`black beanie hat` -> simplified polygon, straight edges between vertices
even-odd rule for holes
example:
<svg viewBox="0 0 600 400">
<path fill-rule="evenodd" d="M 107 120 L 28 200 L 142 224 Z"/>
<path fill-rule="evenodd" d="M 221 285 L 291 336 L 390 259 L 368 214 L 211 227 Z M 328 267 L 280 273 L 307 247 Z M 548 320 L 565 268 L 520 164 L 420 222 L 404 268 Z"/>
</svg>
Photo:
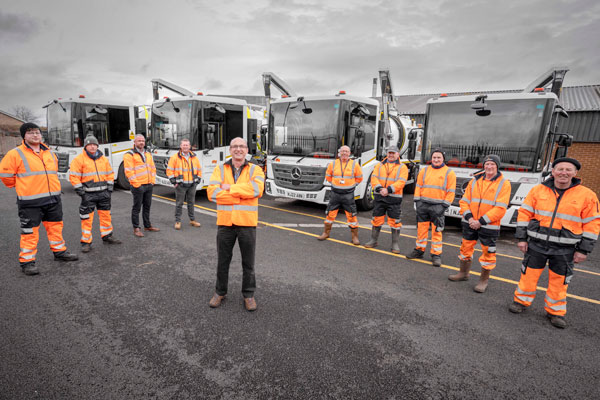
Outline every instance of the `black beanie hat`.
<svg viewBox="0 0 600 400">
<path fill-rule="evenodd" d="M 501 161 L 501 160 L 499 156 L 494 154 L 489 154 L 491 155 L 486 156 L 483 162 L 484 166 L 486 162 L 491 161 L 495 163 L 497 167 L 498 171 L 500 169 Z"/>
<path fill-rule="evenodd" d="M 431 153 L 431 157 L 434 153 L 438 152 L 436 153 L 441 153 L 443 157 L 444 163 L 446 160 L 446 155 L 444 151 L 440 148 L 438 148 L 434 149 Z"/>
<path fill-rule="evenodd" d="M 27 131 L 36 129 L 40 130 L 39 126 L 34 123 L 29 122 L 25 122 L 27 123 L 22 124 L 20 128 L 20 133 L 22 137 L 23 139 Z"/>
<path fill-rule="evenodd" d="M 559 163 L 563 162 L 567 162 L 573 164 L 576 168 L 578 170 L 582 169 L 581 168 L 581 163 L 577 160 L 573 158 L 566 157 L 562 157 L 554 160 L 552 164 L 552 168 L 553 168 Z"/>
</svg>

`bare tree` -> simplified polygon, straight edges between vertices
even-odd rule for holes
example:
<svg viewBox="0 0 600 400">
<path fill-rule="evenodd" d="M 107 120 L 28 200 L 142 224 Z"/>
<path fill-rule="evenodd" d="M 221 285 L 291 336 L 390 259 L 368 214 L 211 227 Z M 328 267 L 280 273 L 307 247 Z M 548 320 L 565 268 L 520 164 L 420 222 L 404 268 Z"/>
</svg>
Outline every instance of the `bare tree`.
<svg viewBox="0 0 600 400">
<path fill-rule="evenodd" d="M 12 110 L 14 115 L 18 118 L 23 120 L 27 122 L 31 122 L 36 123 L 40 120 L 39 116 L 34 113 L 31 109 L 25 106 L 19 105 L 15 105 Z"/>
</svg>

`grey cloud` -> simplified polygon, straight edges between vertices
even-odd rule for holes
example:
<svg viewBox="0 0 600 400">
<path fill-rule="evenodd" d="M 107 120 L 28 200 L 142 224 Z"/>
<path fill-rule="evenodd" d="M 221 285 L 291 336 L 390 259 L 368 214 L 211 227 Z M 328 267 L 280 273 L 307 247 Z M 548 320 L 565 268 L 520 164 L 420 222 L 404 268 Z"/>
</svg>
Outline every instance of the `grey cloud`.
<svg viewBox="0 0 600 400">
<path fill-rule="evenodd" d="M 12 41 L 16 40 L 20 41 L 24 41 L 35 35 L 39 32 L 41 24 L 39 21 L 25 14 L 19 14 L 7 13 L 0 11 L 0 37 L 2 41 Z"/>
</svg>

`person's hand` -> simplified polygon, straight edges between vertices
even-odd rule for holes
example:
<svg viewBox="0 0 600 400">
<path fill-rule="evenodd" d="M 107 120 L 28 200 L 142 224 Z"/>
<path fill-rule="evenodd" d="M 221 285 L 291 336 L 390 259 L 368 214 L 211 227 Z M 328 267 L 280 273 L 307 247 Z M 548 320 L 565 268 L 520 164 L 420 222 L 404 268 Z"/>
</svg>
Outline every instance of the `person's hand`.
<svg viewBox="0 0 600 400">
<path fill-rule="evenodd" d="M 226 190 L 230 190 L 231 185 L 226 183 L 223 183 L 220 185 L 221 189 Z"/>
<path fill-rule="evenodd" d="M 518 246 L 519 250 L 520 250 L 524 253 L 526 253 L 528 249 L 528 242 L 518 242 Z"/>
<path fill-rule="evenodd" d="M 469 223 L 469 227 L 474 230 L 479 230 L 481 227 L 481 223 L 477 220 L 473 218 L 470 218 Z"/>
<path fill-rule="evenodd" d="M 573 258 L 573 262 L 575 263 L 579 263 L 584 261 L 587 259 L 587 255 L 579 252 L 575 252 Z"/>
<path fill-rule="evenodd" d="M 386 196 L 389 194 L 387 188 L 382 188 L 379 192 L 379 194 L 385 197 Z"/>
</svg>

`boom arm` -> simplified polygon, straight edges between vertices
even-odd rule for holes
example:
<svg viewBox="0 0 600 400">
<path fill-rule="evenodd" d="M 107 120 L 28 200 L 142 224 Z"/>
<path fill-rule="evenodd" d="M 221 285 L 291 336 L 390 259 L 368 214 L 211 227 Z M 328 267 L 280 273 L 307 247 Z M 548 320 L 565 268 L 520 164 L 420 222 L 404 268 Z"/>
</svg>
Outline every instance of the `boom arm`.
<svg viewBox="0 0 600 400">
<path fill-rule="evenodd" d="M 379 76 L 382 98 L 382 120 L 384 124 L 384 134 L 383 136 L 385 141 L 384 146 L 387 147 L 392 136 L 391 134 L 390 119 L 390 114 L 397 116 L 397 110 L 393 92 L 392 84 L 389 69 L 379 69 Z"/>
<path fill-rule="evenodd" d="M 153 90 L 153 96 L 154 100 L 158 100 L 159 97 L 158 92 L 159 88 L 165 88 L 170 90 L 182 96 L 193 96 L 194 93 L 186 89 L 167 81 L 160 79 L 151 79 Z"/>
<path fill-rule="evenodd" d="M 529 84 L 523 91 L 523 93 L 529 93 L 533 92 L 536 88 L 545 87 L 552 82 L 551 92 L 556 94 L 559 98 L 565 75 L 570 69 L 566 67 L 555 67 L 557 66 L 551 68 Z"/>
<path fill-rule="evenodd" d="M 268 100 L 271 96 L 270 88 L 273 84 L 281 93 L 290 97 L 297 97 L 295 92 L 291 87 L 275 74 L 271 72 L 266 72 L 262 74 L 265 94 Z"/>
</svg>

